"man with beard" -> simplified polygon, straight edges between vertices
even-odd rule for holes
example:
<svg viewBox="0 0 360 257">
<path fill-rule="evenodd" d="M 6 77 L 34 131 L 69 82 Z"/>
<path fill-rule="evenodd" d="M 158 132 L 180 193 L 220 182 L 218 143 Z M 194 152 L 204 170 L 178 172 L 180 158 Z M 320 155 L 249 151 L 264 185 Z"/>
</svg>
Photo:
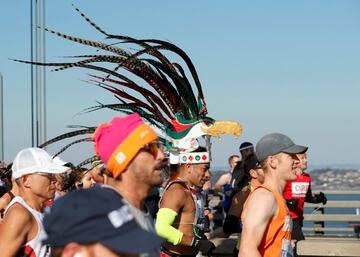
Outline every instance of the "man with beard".
<svg viewBox="0 0 360 257">
<path fill-rule="evenodd" d="M 5 217 L 0 227 L 0 252 L 2 257 L 24 256 L 43 257 L 49 256 L 50 252 L 49 246 L 41 244 L 41 241 L 45 235 L 42 222 L 44 203 L 48 200 L 54 198 L 56 188 L 55 184 L 56 180 L 55 174 L 65 172 L 68 168 L 56 163 L 47 152 L 39 148 L 26 148 L 18 153 L 15 158 L 12 167 L 12 176 L 19 189 L 19 195 L 13 198 L 5 210 Z"/>
<path fill-rule="evenodd" d="M 296 154 L 307 151 L 307 147 L 296 145 L 288 136 L 278 133 L 274 133 L 263 136 L 256 145 L 256 154 L 264 172 L 264 183 L 253 191 L 245 204 L 242 217 L 243 228 L 239 256 L 243 257 L 252 256 L 263 256 L 267 257 L 280 256 L 290 257 L 294 255 L 291 244 L 291 231 L 292 225 L 291 218 L 282 194 L 287 182 L 296 179 L 295 170 L 299 162 Z"/>
<path fill-rule="evenodd" d="M 130 207 L 136 220 L 142 228 L 155 234 L 153 220 L 147 211 L 144 204 L 146 198 L 152 188 L 158 186 L 162 183 L 161 170 L 166 164 L 162 150 L 156 134 L 150 127 L 141 120 L 139 114 L 133 114 L 122 118 L 118 117 L 113 118 L 109 123 L 101 124 L 96 130 L 93 136 L 95 143 L 95 150 L 98 155 L 106 166 L 106 169 L 102 171 L 105 176 L 104 182 L 119 193 Z M 141 256 L 159 256 L 159 249 L 147 253 Z"/>
<path fill-rule="evenodd" d="M 209 153 L 204 149 L 200 148 L 194 152 L 180 154 L 176 162 L 177 168 L 172 170 L 178 170 L 177 174 L 172 176 L 165 188 L 164 192 L 160 201 L 160 208 L 157 214 L 156 226 L 156 230 L 160 236 L 164 237 L 167 241 L 162 245 L 161 252 L 161 257 L 190 256 L 196 256 L 200 250 L 204 256 L 209 254 L 214 247 L 213 243 L 205 238 L 201 231 L 204 223 L 202 219 L 204 216 L 204 211 L 202 201 L 197 195 L 196 187 L 201 188 L 207 180 L 206 176 L 210 167 Z M 170 155 L 170 163 L 174 163 L 171 159 L 175 156 Z"/>
</svg>

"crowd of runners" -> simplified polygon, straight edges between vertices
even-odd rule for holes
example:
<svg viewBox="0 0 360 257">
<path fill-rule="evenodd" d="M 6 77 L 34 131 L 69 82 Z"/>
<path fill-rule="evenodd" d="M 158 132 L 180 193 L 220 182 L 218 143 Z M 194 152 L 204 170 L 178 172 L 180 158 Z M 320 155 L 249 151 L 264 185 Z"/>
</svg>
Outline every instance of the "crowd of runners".
<svg viewBox="0 0 360 257">
<path fill-rule="evenodd" d="M 0 226 L 0 252 L 2 257 L 26 256 L 30 257 L 61 256 L 122 256 L 133 255 L 165 257 L 208 255 L 216 248 L 210 239 L 210 229 L 211 212 L 207 207 L 204 185 L 210 178 L 210 156 L 206 149 L 201 147 L 189 153 L 177 164 L 172 164 L 166 154 L 166 148 L 159 140 L 155 132 L 136 113 L 122 118 L 116 117 L 111 122 L 99 125 L 93 136 L 96 154 L 102 160 L 94 162 L 89 169 L 77 168 L 71 163 L 52 156 L 41 148 L 27 148 L 19 151 L 11 165 L 1 164 L 2 195 L 0 205 L 2 218 Z M 227 214 L 224 224 L 224 231 L 228 233 L 239 232 L 239 239 L 233 256 L 292 256 L 297 240 L 305 239 L 301 231 L 304 201 L 327 203 L 324 194 L 312 195 L 310 185 L 310 177 L 303 171 L 307 168 L 306 147 L 297 145 L 286 135 L 274 133 L 263 136 L 255 146 L 247 142 L 240 146 L 240 156 L 233 155 L 228 159 L 231 171 L 220 178 L 216 185 L 216 189 L 225 193 L 224 208 Z M 148 197 L 155 190 L 159 198 Z"/>
<path fill-rule="evenodd" d="M 156 39 L 140 39 L 108 33 L 75 7 L 85 21 L 112 42 L 106 43 L 68 35 L 48 29 L 46 31 L 64 39 L 92 48 L 95 52 L 73 56 L 69 62 L 45 63 L 16 60 L 23 63 L 55 67 L 56 71 L 78 67 L 90 72 L 88 81 L 114 94 L 117 102 L 113 104 L 101 104 L 88 108 L 89 112 L 105 109 L 122 112 L 120 116 L 94 127 L 83 126 L 42 143 L 39 147 L 32 147 L 21 150 L 15 157 L 12 163 L 1 167 L 2 196 L 0 200 L 1 219 L 0 230 L 0 257 L 75 257 L 134 256 L 165 257 L 210 256 L 216 247 L 211 240 L 213 215 L 208 206 L 207 192 L 210 187 L 211 138 L 230 133 L 239 138 L 243 130 L 238 122 L 217 120 L 209 117 L 204 95 L 198 74 L 189 56 L 179 47 L 167 41 Z M 297 240 L 304 239 L 301 230 L 304 201 L 327 203 L 324 194 L 312 195 L 310 187 L 310 177 L 305 174 L 307 147 L 295 144 L 288 136 L 278 133 L 264 135 L 255 145 L 245 142 L 240 145 L 240 155 L 233 155 L 229 158 L 230 172 L 221 177 L 215 187 L 224 193 L 224 209 L 227 213 L 223 228 L 226 233 L 239 233 L 239 240 L 234 252 L 234 256 L 293 256 Z M 83 142 L 93 142 L 95 151 L 91 157 L 79 164 L 57 157 L 71 146 Z M 61 142 L 65 139 L 88 135 L 92 136 L 75 140 L 56 153 L 49 153 L 42 149 L 49 144 Z M 292 235 L 292 220 L 296 225 Z"/>
</svg>

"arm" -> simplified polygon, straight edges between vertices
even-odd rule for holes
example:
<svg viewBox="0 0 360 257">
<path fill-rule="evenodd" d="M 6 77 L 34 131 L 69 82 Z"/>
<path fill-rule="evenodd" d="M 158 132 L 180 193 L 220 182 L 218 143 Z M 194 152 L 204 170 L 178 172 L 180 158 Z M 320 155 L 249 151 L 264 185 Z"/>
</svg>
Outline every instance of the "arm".
<svg viewBox="0 0 360 257">
<path fill-rule="evenodd" d="M 314 203 L 323 203 L 324 206 L 327 202 L 327 199 L 324 193 L 320 192 L 318 193 L 320 194 L 313 194 L 311 188 L 311 180 L 310 180 L 308 189 L 306 195 L 305 202 Z"/>
<path fill-rule="evenodd" d="M 216 191 L 217 190 L 221 190 L 224 185 L 228 183 L 230 183 L 228 182 L 232 179 L 231 178 L 229 174 L 223 174 L 223 176 L 222 174 L 216 183 L 215 186 Z"/>
<path fill-rule="evenodd" d="M 5 210 L 7 206 L 11 200 L 10 196 L 8 195 L 10 194 L 5 193 L 0 199 L 0 219 L 1 221 L 3 219 L 3 215 Z"/>
<path fill-rule="evenodd" d="M 235 194 L 232 200 L 231 206 L 228 213 L 230 215 L 232 215 L 238 218 L 239 219 L 241 218 L 241 214 L 243 210 L 243 206 L 246 200 L 249 195 L 250 192 L 247 188 L 246 190 L 243 190 Z"/>
<path fill-rule="evenodd" d="M 159 211 L 158 210 L 157 217 L 155 227 L 156 231 L 159 235 L 163 237 L 169 242 L 175 245 L 186 245 L 190 246 L 192 243 L 192 237 L 184 235 L 182 232 L 172 226 L 173 222 L 180 211 L 185 205 L 187 197 L 186 189 L 180 184 L 177 183 L 172 185 L 167 189 L 162 198 Z"/>
<path fill-rule="evenodd" d="M 231 206 L 227 215 L 224 221 L 223 228 L 223 232 L 227 234 L 236 233 L 242 232 L 241 231 L 241 226 L 240 222 L 241 214 L 243 210 L 243 206 L 249 194 L 249 190 L 243 190 L 235 194 L 232 200 Z"/>
<path fill-rule="evenodd" d="M 11 196 L 10 198 L 9 194 L 5 193 L 0 199 L 0 209 L 5 209 L 10 202 L 11 200 Z"/>
<path fill-rule="evenodd" d="M 30 213 L 23 207 L 17 204 L 16 204 L 10 208 L 6 214 L 6 216 L 0 226 L 0 251 L 2 257 L 14 257 L 25 243 L 26 243 L 28 235 L 33 224 L 33 219 Z"/>
<path fill-rule="evenodd" d="M 251 195 L 247 205 L 244 211 L 243 229 L 242 233 L 240 249 L 239 256 L 244 257 L 259 257 L 261 256 L 258 248 L 263 238 L 266 229 L 268 225 L 271 220 L 277 213 L 278 206 L 276 200 L 272 194 L 272 193 L 262 189 L 258 189 Z"/>
</svg>

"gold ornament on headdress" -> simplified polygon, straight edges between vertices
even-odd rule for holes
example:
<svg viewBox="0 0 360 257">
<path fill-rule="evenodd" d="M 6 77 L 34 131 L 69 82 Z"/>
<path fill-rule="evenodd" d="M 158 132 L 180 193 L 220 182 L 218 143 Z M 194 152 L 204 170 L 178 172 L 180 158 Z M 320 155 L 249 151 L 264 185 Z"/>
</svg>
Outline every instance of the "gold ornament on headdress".
<svg viewBox="0 0 360 257">
<path fill-rule="evenodd" d="M 215 123 L 208 128 L 202 128 L 203 132 L 217 138 L 218 139 L 219 139 L 221 134 L 231 134 L 238 138 L 240 137 L 242 133 L 242 129 L 241 125 L 237 122 L 231 121 L 216 121 Z"/>
</svg>

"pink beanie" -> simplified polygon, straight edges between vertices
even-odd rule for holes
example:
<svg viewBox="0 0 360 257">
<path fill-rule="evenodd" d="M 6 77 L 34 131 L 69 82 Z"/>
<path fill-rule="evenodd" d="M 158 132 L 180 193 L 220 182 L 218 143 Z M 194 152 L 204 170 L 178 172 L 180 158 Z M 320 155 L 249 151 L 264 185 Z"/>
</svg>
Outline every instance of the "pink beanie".
<svg viewBox="0 0 360 257">
<path fill-rule="evenodd" d="M 121 172 L 125 170 L 128 165 L 142 147 L 147 144 L 157 139 L 157 136 L 153 130 L 141 120 L 140 116 L 136 113 L 125 117 L 115 117 L 108 123 L 101 124 L 96 130 L 93 135 L 93 138 L 95 142 L 95 152 L 107 166 L 108 170 L 112 173 L 114 177 L 119 176 Z"/>
</svg>

